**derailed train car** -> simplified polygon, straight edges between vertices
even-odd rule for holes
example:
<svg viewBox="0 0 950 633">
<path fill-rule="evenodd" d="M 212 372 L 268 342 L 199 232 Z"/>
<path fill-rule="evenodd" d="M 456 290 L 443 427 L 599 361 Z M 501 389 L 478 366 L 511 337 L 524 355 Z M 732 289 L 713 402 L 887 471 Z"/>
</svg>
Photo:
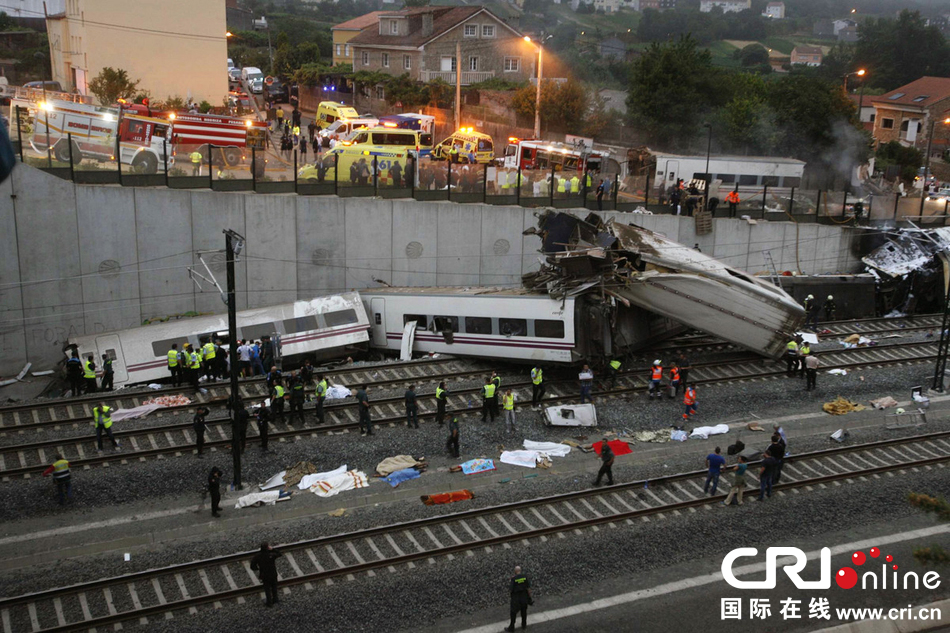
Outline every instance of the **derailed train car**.
<svg viewBox="0 0 950 633">
<path fill-rule="evenodd" d="M 776 358 L 782 355 L 788 340 L 801 326 L 805 317 L 803 308 L 781 289 L 740 270 L 725 265 L 712 257 L 646 229 L 613 221 L 605 225 L 596 213 L 583 220 L 569 214 L 550 212 L 540 217 L 538 230 L 547 259 L 539 272 L 525 277 L 526 286 L 543 287 L 553 295 L 585 289 L 613 299 L 618 323 L 641 320 L 641 314 L 627 312 L 637 308 L 724 339 L 761 354 Z"/>
</svg>

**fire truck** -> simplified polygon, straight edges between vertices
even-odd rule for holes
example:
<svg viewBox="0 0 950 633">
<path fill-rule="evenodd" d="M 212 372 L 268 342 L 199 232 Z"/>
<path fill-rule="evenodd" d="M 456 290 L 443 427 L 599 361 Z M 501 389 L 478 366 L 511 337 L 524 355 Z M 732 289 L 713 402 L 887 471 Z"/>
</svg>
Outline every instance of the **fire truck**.
<svg viewBox="0 0 950 633">
<path fill-rule="evenodd" d="M 107 160 L 115 159 L 141 173 L 155 173 L 165 159 L 164 141 L 171 126 L 167 120 L 133 113 L 125 113 L 122 109 L 69 101 L 49 100 L 43 101 L 16 101 L 11 105 L 27 109 L 33 120 L 33 133 L 29 143 L 37 153 L 46 154 L 49 148 L 57 161 L 78 164 L 84 159 Z"/>
<path fill-rule="evenodd" d="M 209 114 L 172 112 L 167 115 L 172 125 L 171 140 L 175 154 L 185 155 L 198 150 L 206 162 L 208 159 L 210 146 L 215 148 L 214 162 L 224 161 L 222 166 L 234 166 L 242 162 L 251 160 L 250 149 L 264 150 L 266 141 L 267 123 L 253 119 Z"/>
<path fill-rule="evenodd" d="M 561 171 L 600 171 L 605 165 L 607 155 L 601 152 L 579 148 L 559 142 L 551 142 L 534 139 L 520 139 L 513 137 L 509 137 L 503 159 L 503 166 L 507 168 L 536 169 L 543 169 Z"/>
</svg>

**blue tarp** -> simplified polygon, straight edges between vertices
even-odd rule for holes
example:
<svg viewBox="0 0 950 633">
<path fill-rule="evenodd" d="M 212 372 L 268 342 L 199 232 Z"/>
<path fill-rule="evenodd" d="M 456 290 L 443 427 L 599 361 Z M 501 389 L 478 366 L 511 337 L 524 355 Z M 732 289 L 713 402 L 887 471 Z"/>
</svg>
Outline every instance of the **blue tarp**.
<svg viewBox="0 0 950 633">
<path fill-rule="evenodd" d="M 385 481 L 395 488 L 402 482 L 421 477 L 421 473 L 417 470 L 413 468 L 409 468 L 393 472 L 383 479 Z"/>
</svg>

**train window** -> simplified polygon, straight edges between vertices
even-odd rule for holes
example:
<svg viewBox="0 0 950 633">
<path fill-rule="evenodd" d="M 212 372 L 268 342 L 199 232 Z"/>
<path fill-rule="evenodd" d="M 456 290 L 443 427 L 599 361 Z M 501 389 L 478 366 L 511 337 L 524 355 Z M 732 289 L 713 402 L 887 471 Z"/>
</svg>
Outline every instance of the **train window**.
<svg viewBox="0 0 950 633">
<path fill-rule="evenodd" d="M 739 175 L 739 186 L 752 186 L 758 184 L 758 175 Z"/>
<path fill-rule="evenodd" d="M 117 360 L 117 355 L 115 349 L 106 349 L 105 353 L 109 359 L 113 361 Z"/>
<path fill-rule="evenodd" d="M 499 330 L 502 335 L 509 336 L 527 336 L 527 320 L 523 319 L 513 319 L 499 318 Z"/>
<path fill-rule="evenodd" d="M 285 334 L 289 334 L 320 329 L 316 316 L 310 315 L 306 316 L 283 320 L 282 323 Z"/>
<path fill-rule="evenodd" d="M 248 340 L 259 340 L 265 335 L 269 336 L 276 332 L 278 328 L 276 323 L 262 323 L 253 325 L 241 327 L 241 338 Z"/>
<path fill-rule="evenodd" d="M 775 187 L 779 185 L 779 176 L 762 176 L 762 184 L 766 186 Z"/>
<path fill-rule="evenodd" d="M 178 344 L 178 351 L 181 351 L 183 343 L 188 340 L 186 336 L 180 336 L 176 338 L 152 342 L 153 352 L 156 357 L 167 357 L 167 352 L 171 350 L 171 344 Z"/>
<path fill-rule="evenodd" d="M 458 317 L 452 316 L 434 316 L 434 329 L 438 332 L 444 332 L 449 330 L 456 333 L 459 332 L 459 322 Z"/>
<path fill-rule="evenodd" d="M 735 183 L 736 178 L 734 174 L 716 174 L 715 178 L 720 180 L 722 184 L 731 184 Z"/>
<path fill-rule="evenodd" d="M 378 325 L 382 325 L 382 317 L 381 313 L 375 313 L 375 324 Z"/>
<path fill-rule="evenodd" d="M 465 332 L 471 334 L 492 334 L 492 327 L 491 318 L 481 317 L 465 317 Z"/>
<path fill-rule="evenodd" d="M 562 321 L 550 320 L 535 320 L 534 323 L 535 337 L 562 339 L 565 337 L 564 328 L 564 324 Z"/>
<path fill-rule="evenodd" d="M 404 325 L 412 321 L 416 321 L 418 329 L 424 329 L 427 327 L 428 319 L 426 315 L 417 315 L 406 314 L 404 317 Z"/>
<path fill-rule="evenodd" d="M 795 177 L 786 176 L 783 180 L 783 186 L 788 187 L 792 187 L 797 188 L 801 186 L 801 178 Z"/>
<path fill-rule="evenodd" d="M 346 309 L 337 311 L 325 313 L 324 316 L 328 327 L 335 327 L 345 325 L 353 324 L 358 322 L 358 317 L 356 311 L 353 309 Z"/>
</svg>

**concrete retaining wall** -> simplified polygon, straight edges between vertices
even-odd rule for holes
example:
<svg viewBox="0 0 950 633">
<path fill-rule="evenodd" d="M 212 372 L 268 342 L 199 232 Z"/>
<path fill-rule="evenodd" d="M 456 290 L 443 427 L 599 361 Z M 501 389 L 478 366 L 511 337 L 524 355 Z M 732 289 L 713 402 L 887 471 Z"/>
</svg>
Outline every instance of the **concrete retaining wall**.
<svg viewBox="0 0 950 633">
<path fill-rule="evenodd" d="M 205 274 L 196 253 L 224 248 L 223 229 L 230 228 L 246 236 L 248 244 L 236 270 L 239 308 L 263 306 L 345 290 L 374 287 L 377 279 L 399 286 L 458 285 L 519 285 L 521 274 L 538 267 L 540 239 L 521 232 L 536 223 L 535 210 L 517 207 L 359 198 L 315 197 L 78 185 L 21 164 L 0 188 L 0 375 L 16 374 L 27 360 L 44 370 L 60 359 L 61 346 L 70 336 L 138 326 L 148 319 L 198 312 L 224 312 L 218 291 L 204 282 L 199 289 L 185 270 L 190 265 Z M 752 273 L 766 270 L 762 250 L 770 250 L 779 270 L 800 268 L 807 272 L 853 272 L 858 268 L 849 230 L 831 226 L 718 219 L 712 234 L 696 237 L 691 218 L 606 213 L 666 235 Z M 207 254 L 206 259 L 221 284 L 225 285 L 224 254 Z"/>
</svg>

